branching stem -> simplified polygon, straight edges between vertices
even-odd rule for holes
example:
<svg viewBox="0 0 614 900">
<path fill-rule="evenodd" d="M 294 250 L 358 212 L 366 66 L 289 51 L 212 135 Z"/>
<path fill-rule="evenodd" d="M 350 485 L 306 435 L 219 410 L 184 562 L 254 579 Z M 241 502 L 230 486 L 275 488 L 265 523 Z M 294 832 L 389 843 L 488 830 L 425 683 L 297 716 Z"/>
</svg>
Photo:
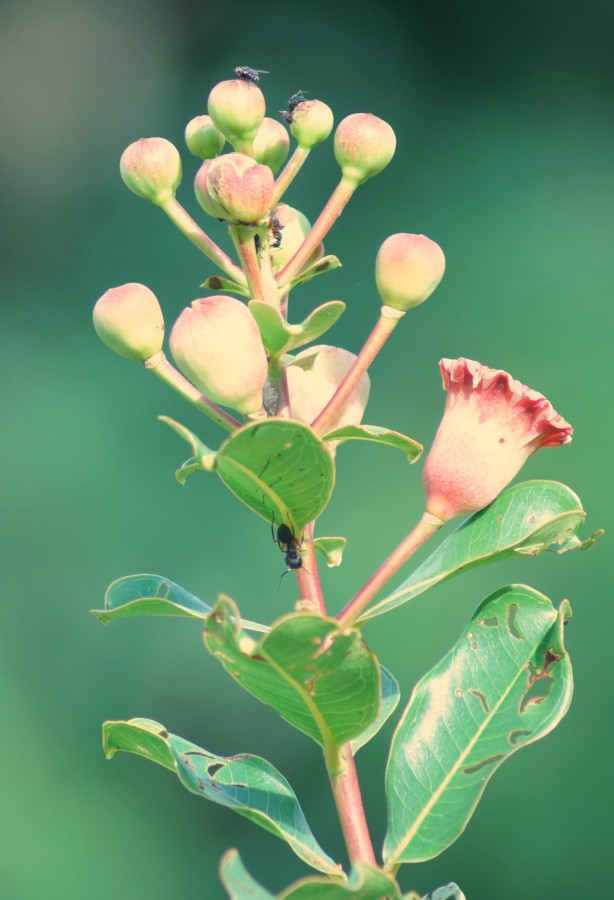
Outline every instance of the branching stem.
<svg viewBox="0 0 614 900">
<path fill-rule="evenodd" d="M 275 182 L 273 200 L 272 206 L 277 205 L 285 192 L 298 173 L 308 156 L 310 151 L 308 148 L 302 148 L 298 145 Z"/>
</svg>

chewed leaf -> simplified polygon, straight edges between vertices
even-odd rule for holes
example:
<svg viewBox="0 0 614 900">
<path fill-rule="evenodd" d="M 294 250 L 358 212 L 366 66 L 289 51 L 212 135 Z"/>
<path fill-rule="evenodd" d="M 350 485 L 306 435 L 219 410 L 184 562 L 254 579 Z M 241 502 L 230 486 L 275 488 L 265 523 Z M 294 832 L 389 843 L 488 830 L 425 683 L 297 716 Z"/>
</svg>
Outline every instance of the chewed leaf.
<svg viewBox="0 0 614 900">
<path fill-rule="evenodd" d="M 524 585 L 512 585 L 498 590 L 484 600 L 452 650 L 418 683 L 393 738 L 387 770 L 388 828 L 384 850 L 387 869 L 401 863 L 425 861 L 439 854 L 456 839 L 464 829 L 494 771 L 516 750 L 543 737 L 559 723 L 570 705 L 572 690 L 571 665 L 563 644 L 563 627 L 570 615 L 569 605 L 565 600 L 557 612 L 545 596 Z"/>
<path fill-rule="evenodd" d="M 381 688 L 382 696 L 380 708 L 377 717 L 368 728 L 351 741 L 352 751 L 354 754 L 377 734 L 396 708 L 400 698 L 400 690 L 398 682 L 386 668 L 380 665 L 381 677 Z"/>
<path fill-rule="evenodd" d="M 383 614 L 405 603 L 439 583 L 464 570 L 518 554 L 536 555 L 546 550 L 560 552 L 561 546 L 571 550 L 570 541 L 583 522 L 586 515 L 576 494 L 563 484 L 551 481 L 534 480 L 515 485 L 507 489 L 489 506 L 466 520 L 393 592 L 366 611 L 361 621 Z M 578 548 L 584 546 L 578 541 Z"/>
<path fill-rule="evenodd" d="M 257 883 L 245 868 L 236 849 L 231 849 L 225 853 L 220 863 L 219 872 L 221 881 L 227 893 L 230 900 L 275 900 L 275 896 Z"/>
<path fill-rule="evenodd" d="M 378 426 L 362 424 L 358 425 L 347 425 L 330 432 L 323 436 L 324 440 L 342 442 L 350 440 L 361 440 L 384 444 L 400 450 L 406 454 L 410 463 L 417 461 L 423 452 L 423 446 L 412 439 L 398 432 Z"/>
<path fill-rule="evenodd" d="M 332 537 L 318 537 L 313 540 L 314 549 L 325 558 L 327 567 L 337 567 L 341 565 L 343 555 L 347 542 L 347 538 L 336 536 Z"/>
<path fill-rule="evenodd" d="M 309 827 L 296 797 L 286 779 L 268 762 L 260 757 L 244 754 L 227 757 L 218 756 L 170 733 L 159 723 L 145 719 L 134 719 L 127 721 L 106 722 L 103 727 L 103 746 L 108 759 L 118 751 L 127 751 L 139 755 L 174 771 L 183 785 L 193 793 L 234 810 L 288 843 L 294 852 L 309 865 L 323 872 L 338 873 L 340 868 L 318 845 Z"/>
<path fill-rule="evenodd" d="M 274 709 L 290 723 L 322 745 L 331 765 L 337 765 L 339 747 L 364 732 L 376 719 L 381 705 L 380 669 L 377 660 L 364 643 L 360 632 L 352 628 L 341 628 L 336 620 L 309 613 L 302 613 L 285 616 L 272 625 L 266 636 L 257 642 L 243 634 L 237 624 L 240 614 L 230 598 L 220 597 L 207 623 L 204 637 L 207 648 L 243 688 Z"/>
<path fill-rule="evenodd" d="M 296 536 L 300 535 L 306 524 L 317 518 L 327 504 L 333 489 L 335 472 L 332 456 L 322 441 L 309 426 L 296 421 L 279 418 L 272 418 L 247 425 L 233 433 L 221 446 L 215 458 L 215 470 L 226 486 L 247 506 L 273 525 L 286 524 Z"/>
<path fill-rule="evenodd" d="M 249 289 L 223 276 L 214 275 L 209 277 L 199 286 L 217 292 L 238 294 L 244 297 L 249 297 Z"/>
<path fill-rule="evenodd" d="M 211 611 L 212 607 L 180 586 L 162 576 L 151 574 L 135 574 L 120 578 L 111 583 L 105 594 L 103 610 L 91 610 L 92 614 L 105 625 L 116 619 L 149 616 L 189 617 L 205 620 Z M 243 619 L 240 626 L 251 631 L 266 632 L 269 627 Z"/>
</svg>

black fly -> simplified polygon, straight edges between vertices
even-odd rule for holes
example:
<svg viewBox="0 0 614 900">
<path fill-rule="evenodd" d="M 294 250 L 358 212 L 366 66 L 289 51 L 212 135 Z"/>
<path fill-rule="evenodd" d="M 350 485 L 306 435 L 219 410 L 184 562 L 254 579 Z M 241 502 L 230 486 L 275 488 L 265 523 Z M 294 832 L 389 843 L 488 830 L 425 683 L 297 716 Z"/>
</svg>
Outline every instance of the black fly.
<svg viewBox="0 0 614 900">
<path fill-rule="evenodd" d="M 279 547 L 284 554 L 284 558 L 287 568 L 281 577 L 289 571 L 299 569 L 303 567 L 302 557 L 298 551 L 299 543 L 292 530 L 283 522 L 277 529 L 277 536 L 275 537 L 273 531 L 273 526 L 271 526 L 273 540 Z"/>
<path fill-rule="evenodd" d="M 281 225 L 278 218 L 275 216 L 271 216 L 269 223 L 269 230 L 271 231 L 274 241 L 271 245 L 271 247 L 277 249 L 281 247 L 282 235 L 282 230 L 285 226 Z"/>
<path fill-rule="evenodd" d="M 245 66 L 239 66 L 234 69 L 234 74 L 237 79 L 249 82 L 255 85 L 259 83 L 261 74 L 269 74 L 269 72 L 265 70 L 258 70 Z"/>
<path fill-rule="evenodd" d="M 292 124 L 295 110 L 302 104 L 306 102 L 306 98 L 301 90 L 299 90 L 287 101 L 288 111 L 281 111 L 281 115 L 288 125 Z"/>
</svg>

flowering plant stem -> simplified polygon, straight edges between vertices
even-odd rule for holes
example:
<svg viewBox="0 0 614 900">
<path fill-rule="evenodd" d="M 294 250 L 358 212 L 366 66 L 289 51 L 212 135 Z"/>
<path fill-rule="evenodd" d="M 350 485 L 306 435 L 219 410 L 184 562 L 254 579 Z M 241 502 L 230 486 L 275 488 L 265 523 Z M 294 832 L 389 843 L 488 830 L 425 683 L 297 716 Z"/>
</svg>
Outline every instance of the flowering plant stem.
<svg viewBox="0 0 614 900">
<path fill-rule="evenodd" d="M 444 522 L 426 511 L 418 523 L 365 583 L 337 616 L 339 623 L 344 626 L 352 625 L 379 591 L 387 582 L 412 555 L 418 549 L 433 535 L 437 532 Z"/>
<path fill-rule="evenodd" d="M 174 197 L 159 205 L 169 218 L 184 235 L 228 276 L 244 287 L 247 283 L 246 278 L 241 268 L 214 242 L 206 234 L 191 217 L 178 201 Z"/>
<path fill-rule="evenodd" d="M 277 205 L 279 201 L 300 170 L 309 155 L 310 149 L 297 146 L 295 150 L 275 182 L 275 187 L 273 197 L 273 206 Z"/>
<path fill-rule="evenodd" d="M 387 306 L 383 306 L 378 320 L 362 349 L 344 378 L 340 383 L 330 400 L 311 424 L 312 429 L 319 433 L 325 433 L 332 420 L 342 408 L 381 349 L 394 330 L 399 321 L 406 313 Z"/>
<path fill-rule="evenodd" d="M 231 432 L 240 427 L 241 423 L 208 399 L 169 362 L 164 352 L 160 352 L 151 357 L 144 362 L 145 367 L 156 375 L 169 386 L 216 423 L 226 430 Z"/>
</svg>

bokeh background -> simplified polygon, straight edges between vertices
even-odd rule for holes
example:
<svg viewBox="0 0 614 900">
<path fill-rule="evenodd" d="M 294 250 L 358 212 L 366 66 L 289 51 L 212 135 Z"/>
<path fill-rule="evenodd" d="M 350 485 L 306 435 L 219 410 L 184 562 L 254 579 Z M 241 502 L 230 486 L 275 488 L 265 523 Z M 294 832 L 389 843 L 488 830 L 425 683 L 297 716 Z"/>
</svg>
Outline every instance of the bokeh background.
<svg viewBox="0 0 614 900">
<path fill-rule="evenodd" d="M 394 231 L 423 232 L 442 244 L 449 262 L 444 282 L 428 303 L 409 315 L 375 365 L 368 421 L 397 428 L 429 444 L 444 405 L 436 361 L 461 354 L 504 369 L 545 394 L 576 429 L 573 445 L 533 456 L 522 475 L 563 480 L 577 491 L 589 513 L 584 535 L 611 523 L 614 127 L 614 8 L 608 0 L 418 3 L 278 2 L 5 0 L 0 9 L 2 301 L 2 417 L 0 703 L 1 738 L 0 895 L 7 900 L 222 899 L 215 868 L 226 847 L 237 846 L 252 873 L 274 891 L 306 872 L 285 845 L 234 814 L 189 795 L 168 772 L 126 755 L 105 763 L 99 743 L 103 719 L 146 716 L 222 755 L 248 750 L 269 758 L 294 785 L 320 842 L 335 856 L 344 854 L 318 748 L 236 687 L 203 649 L 199 628 L 189 621 L 140 620 L 103 627 L 89 615 L 113 578 L 136 571 L 160 572 L 210 601 L 225 590 L 249 617 L 270 621 L 296 600 L 291 577 L 277 590 L 283 562 L 264 523 L 233 501 L 213 476 L 195 476 L 183 490 L 172 477 L 187 448 L 155 418 L 160 413 L 178 417 L 214 446 L 222 434 L 142 369 L 107 352 L 91 328 L 91 306 L 104 289 L 128 281 L 144 281 L 159 295 L 169 323 L 194 296 L 212 267 L 155 208 L 126 191 L 116 168 L 122 148 L 139 136 L 162 135 L 181 145 L 184 123 L 205 109 L 208 89 L 240 63 L 271 71 L 263 85 L 273 115 L 298 88 L 331 104 L 337 119 L 356 111 L 372 111 L 395 126 L 398 154 L 385 172 L 362 187 L 326 242 L 345 267 L 295 294 L 296 317 L 319 301 L 342 297 L 350 306 L 330 338 L 356 352 L 377 315 L 372 263 L 381 240 Z M 569 714 L 552 736 L 514 756 L 496 773 L 464 835 L 441 858 L 401 871 L 402 886 L 423 891 L 455 879 L 471 900 L 608 895 L 612 832 L 611 537 L 589 553 L 521 559 L 465 575 L 367 627 L 367 640 L 401 681 L 405 702 L 415 681 L 446 651 L 479 601 L 502 583 L 525 580 L 554 599 L 570 598 L 576 613 L 566 635 L 575 666 L 576 694 Z M 420 472 L 391 450 L 349 445 L 339 451 L 338 487 L 319 531 L 349 537 L 344 567 L 323 573 L 331 609 L 339 608 L 408 529 L 421 507 Z M 287 198 L 313 219 L 338 178 L 330 141 L 313 154 Z M 383 776 L 390 724 L 357 760 L 375 841 L 380 845 L 385 827 Z M 186 151 L 181 201 L 198 216 L 190 185 L 198 164 Z M 216 222 L 212 233 L 227 246 Z"/>
</svg>

